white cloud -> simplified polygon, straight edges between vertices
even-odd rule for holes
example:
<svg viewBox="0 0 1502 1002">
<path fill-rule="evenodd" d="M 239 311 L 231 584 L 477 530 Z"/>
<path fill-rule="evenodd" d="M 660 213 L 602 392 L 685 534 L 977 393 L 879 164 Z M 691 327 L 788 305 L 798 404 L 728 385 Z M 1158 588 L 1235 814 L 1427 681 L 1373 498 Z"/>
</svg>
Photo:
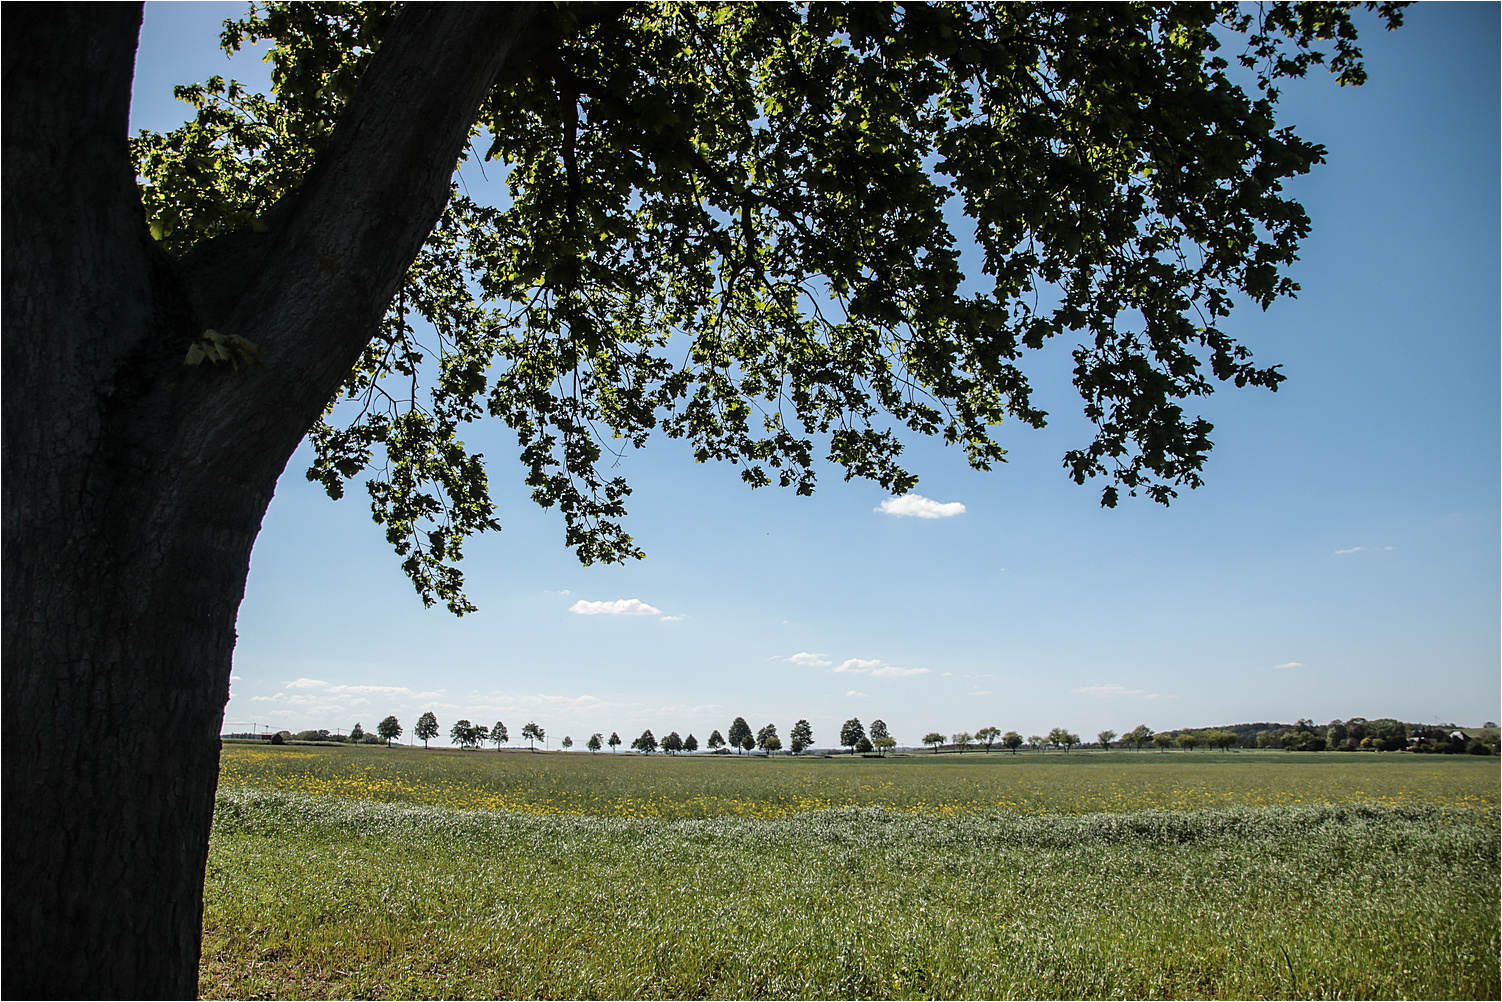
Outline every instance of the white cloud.
<svg viewBox="0 0 1502 1002">
<path fill-rule="evenodd" d="M 870 673 L 875 677 L 903 677 L 931 673 L 928 667 L 907 668 L 891 665 L 886 665 L 875 669 Z"/>
<path fill-rule="evenodd" d="M 404 686 L 348 685 L 327 685 L 325 691 L 330 694 L 365 696 L 370 695 L 395 696 L 403 696 L 419 698 L 432 698 L 445 694 L 446 690 L 439 690 L 423 693 L 419 693 Z"/>
<path fill-rule="evenodd" d="M 982 690 L 971 692 L 968 695 L 973 697 L 978 696 L 988 696 L 994 694 L 992 690 Z"/>
<path fill-rule="evenodd" d="M 646 604 L 635 598 L 612 601 L 593 602 L 582 600 L 578 601 L 567 610 L 570 612 L 583 615 L 609 614 L 614 615 L 661 615 L 663 611 Z"/>
<path fill-rule="evenodd" d="M 1128 689 L 1118 684 L 1109 684 L 1088 686 L 1073 689 L 1071 692 L 1104 698 L 1128 696 L 1145 696 L 1149 695 L 1143 690 L 1137 689 Z"/>
<path fill-rule="evenodd" d="M 299 678 L 285 683 L 285 688 L 290 689 L 297 689 L 320 688 L 326 687 L 330 684 L 323 680 L 307 678 Z"/>
<path fill-rule="evenodd" d="M 857 698 L 868 698 L 868 694 L 863 693 L 855 690 L 848 690 L 845 695 L 848 698 L 852 697 Z"/>
<path fill-rule="evenodd" d="M 1295 661 L 1290 661 L 1290 662 L 1278 664 L 1271 666 L 1275 669 L 1291 669 L 1304 667 L 1302 663 Z"/>
<path fill-rule="evenodd" d="M 832 669 L 837 673 L 867 673 L 875 677 L 903 677 L 930 673 L 930 668 L 906 668 L 887 664 L 879 659 L 867 659 L 851 658 Z"/>
<path fill-rule="evenodd" d="M 807 652 L 800 652 L 784 659 L 788 662 L 809 667 L 828 667 L 833 663 L 826 659 L 826 655 Z"/>
<path fill-rule="evenodd" d="M 1396 548 L 1392 546 L 1373 547 L 1355 546 L 1355 547 L 1334 550 L 1334 555 L 1346 555 L 1361 552 L 1382 552 L 1391 551 Z"/>
<path fill-rule="evenodd" d="M 1344 555 L 1364 551 L 1365 547 L 1358 546 L 1344 549 L 1338 549 L 1333 552 L 1337 555 Z"/>
<path fill-rule="evenodd" d="M 242 676 L 232 674 L 229 679 L 231 683 L 242 680 Z"/>
<path fill-rule="evenodd" d="M 950 517 L 964 513 L 967 507 L 961 502 L 941 503 L 916 494 L 907 494 L 884 501 L 874 510 L 897 516 L 907 516 L 930 519 Z"/>
<path fill-rule="evenodd" d="M 570 589 L 563 589 L 555 591 L 546 589 L 541 593 L 546 596 L 567 596 L 571 594 Z"/>
<path fill-rule="evenodd" d="M 660 617 L 659 621 L 668 622 L 674 622 L 683 620 L 685 617 L 681 615 L 665 615 Z"/>
</svg>

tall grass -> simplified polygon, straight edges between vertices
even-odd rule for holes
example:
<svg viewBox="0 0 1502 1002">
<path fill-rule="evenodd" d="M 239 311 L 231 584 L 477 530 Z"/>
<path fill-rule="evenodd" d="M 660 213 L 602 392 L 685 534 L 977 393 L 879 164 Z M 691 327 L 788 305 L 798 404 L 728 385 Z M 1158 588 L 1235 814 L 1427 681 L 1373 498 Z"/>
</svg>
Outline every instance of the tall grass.
<svg viewBox="0 0 1502 1002">
<path fill-rule="evenodd" d="M 893 998 L 1359 997 L 1496 998 L 1498 994 L 1498 809 L 1428 804 L 1243 806 L 1105 814 L 933 813 L 877 808 L 822 810 L 776 818 L 663 818 L 456 809 L 240 789 L 219 798 L 209 870 L 201 990 L 206 997 Z"/>
</svg>

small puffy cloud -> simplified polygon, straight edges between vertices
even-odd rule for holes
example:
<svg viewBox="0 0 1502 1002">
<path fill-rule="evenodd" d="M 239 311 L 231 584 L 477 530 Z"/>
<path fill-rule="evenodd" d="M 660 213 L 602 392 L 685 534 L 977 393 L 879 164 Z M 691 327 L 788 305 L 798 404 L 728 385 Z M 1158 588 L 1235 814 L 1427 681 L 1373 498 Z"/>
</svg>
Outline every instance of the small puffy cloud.
<svg viewBox="0 0 1502 1002">
<path fill-rule="evenodd" d="M 635 598 L 618 600 L 595 602 L 580 600 L 569 607 L 568 612 L 584 615 L 661 615 L 662 611 Z"/>
<path fill-rule="evenodd" d="M 1344 555 L 1364 551 L 1365 547 L 1358 546 L 1344 549 L 1338 549 L 1334 551 L 1335 555 Z"/>
<path fill-rule="evenodd" d="M 875 677 L 905 677 L 930 673 L 930 669 L 926 667 L 907 668 L 891 665 L 884 665 L 872 670 L 871 674 Z"/>
<path fill-rule="evenodd" d="M 1127 688 L 1118 684 L 1109 684 L 1088 686 L 1073 689 L 1072 692 L 1102 698 L 1108 698 L 1128 696 L 1148 696 L 1144 690 Z"/>
<path fill-rule="evenodd" d="M 1302 663 L 1295 661 L 1290 661 L 1290 662 L 1278 664 L 1271 666 L 1275 669 L 1292 669 L 1304 667 Z"/>
<path fill-rule="evenodd" d="M 1334 555 L 1346 555 L 1361 552 L 1382 552 L 1391 551 L 1396 548 L 1392 546 L 1373 547 L 1355 546 L 1355 547 L 1334 550 Z"/>
<path fill-rule="evenodd" d="M 569 589 L 553 590 L 545 590 L 541 593 L 546 596 L 569 596 L 571 593 Z"/>
<path fill-rule="evenodd" d="M 825 659 L 827 655 L 807 652 L 800 652 L 784 659 L 788 662 L 809 667 L 828 667 L 833 663 Z"/>
<path fill-rule="evenodd" d="M 992 690 L 980 690 L 971 692 L 967 695 L 974 697 L 979 696 L 988 696 L 994 694 Z"/>
<path fill-rule="evenodd" d="M 330 684 L 323 680 L 307 678 L 299 678 L 285 683 L 285 688 L 290 689 L 305 689 L 322 688 L 326 687 Z"/>
<path fill-rule="evenodd" d="M 683 620 L 685 617 L 681 615 L 666 615 L 659 617 L 659 621 L 666 622 L 674 622 Z"/>
<path fill-rule="evenodd" d="M 845 693 L 847 698 L 868 698 L 868 694 L 863 693 L 855 690 L 850 690 Z"/>
<path fill-rule="evenodd" d="M 238 675 L 232 674 L 229 679 L 231 683 L 242 680 L 242 677 Z"/>
<path fill-rule="evenodd" d="M 850 658 L 833 668 L 835 673 L 858 673 L 869 674 L 874 677 L 903 677 L 930 673 L 930 668 L 907 668 L 887 664 L 879 659 L 870 659 Z"/>
<path fill-rule="evenodd" d="M 942 503 L 916 494 L 906 494 L 883 501 L 875 510 L 891 515 L 935 519 L 956 516 L 966 512 L 966 506 L 959 502 Z"/>
</svg>

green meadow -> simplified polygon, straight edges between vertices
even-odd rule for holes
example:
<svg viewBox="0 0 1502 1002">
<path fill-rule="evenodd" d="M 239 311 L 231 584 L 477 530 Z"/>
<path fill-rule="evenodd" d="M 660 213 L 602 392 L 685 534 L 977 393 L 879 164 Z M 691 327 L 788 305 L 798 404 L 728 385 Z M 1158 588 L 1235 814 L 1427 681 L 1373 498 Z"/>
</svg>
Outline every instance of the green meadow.
<svg viewBox="0 0 1502 1002">
<path fill-rule="evenodd" d="M 644 756 L 226 744 L 207 881 L 200 991 L 208 998 L 1315 998 L 1498 998 L 1499 982 L 1498 759 L 1466 756 L 1260 752 L 1039 752 L 826 759 Z"/>
</svg>

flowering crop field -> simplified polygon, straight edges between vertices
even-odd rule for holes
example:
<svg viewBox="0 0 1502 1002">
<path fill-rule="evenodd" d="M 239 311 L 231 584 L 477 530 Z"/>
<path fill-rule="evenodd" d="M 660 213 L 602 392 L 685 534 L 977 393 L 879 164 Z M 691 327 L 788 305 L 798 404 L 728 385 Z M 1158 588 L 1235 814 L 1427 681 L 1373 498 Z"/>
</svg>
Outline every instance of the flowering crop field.
<svg viewBox="0 0 1502 1002">
<path fill-rule="evenodd" d="M 1216 806 L 1368 803 L 1498 807 L 1498 759 L 1377 753 L 1201 752 L 1058 752 L 919 754 L 901 758 L 701 756 L 432 750 L 362 746 L 262 746 L 227 743 L 222 756 L 221 789 L 246 788 L 469 809 L 655 818 L 784 817 L 818 809 L 864 807 L 942 815 L 995 811 L 1075 814 L 1153 809 L 1184 810 Z"/>
<path fill-rule="evenodd" d="M 1498 760 L 1408 755 L 1132 752 L 817 760 L 654 757 L 227 745 L 208 872 L 201 991 L 205 997 L 276 998 L 1077 998 L 1500 997 Z"/>
</svg>

